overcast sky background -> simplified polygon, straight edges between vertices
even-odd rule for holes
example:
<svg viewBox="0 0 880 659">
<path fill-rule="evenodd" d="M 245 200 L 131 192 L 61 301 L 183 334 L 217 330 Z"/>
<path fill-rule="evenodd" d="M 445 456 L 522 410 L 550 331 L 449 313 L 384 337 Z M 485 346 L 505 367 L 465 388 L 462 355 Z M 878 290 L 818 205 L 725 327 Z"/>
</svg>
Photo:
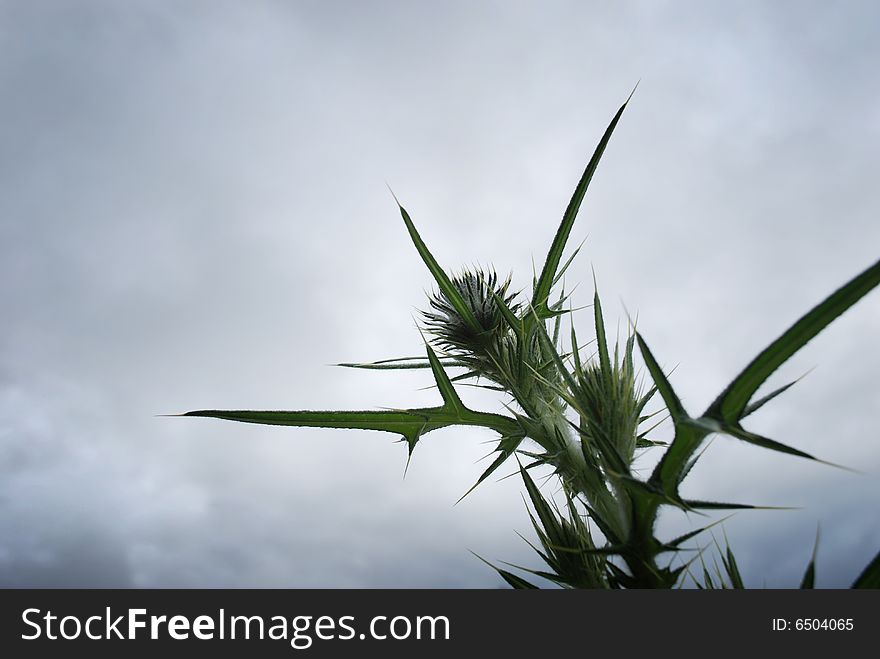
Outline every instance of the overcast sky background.
<svg viewBox="0 0 880 659">
<path fill-rule="evenodd" d="M 540 264 L 578 177 L 609 120 L 638 80 L 642 81 L 606 152 L 573 232 L 573 244 L 589 237 L 568 278 L 577 305 L 589 303 L 594 266 L 610 325 L 632 314 L 691 412 L 700 412 L 754 355 L 806 310 L 880 256 L 880 84 L 880 4 L 873 2 L 104 2 L 0 2 L 0 586 L 497 587 L 503 582 L 473 555 L 538 567 L 540 562 L 515 531 L 533 539 L 518 479 L 490 480 L 455 506 L 483 469 L 491 432 L 451 429 L 431 433 L 417 448 L 405 480 L 406 448 L 384 433 L 279 428 L 153 415 L 204 408 L 287 409 L 434 405 L 426 373 L 355 372 L 327 364 L 422 353 L 413 318 L 431 284 L 384 184 L 391 184 L 445 268 L 488 263 L 528 287 L 534 258 Z M 717 438 L 685 484 L 690 497 L 800 507 L 738 514 L 724 525 L 749 586 L 796 587 L 820 526 L 818 585 L 848 586 L 880 546 L 880 451 L 878 447 L 880 294 L 875 290 L 773 377 L 768 388 L 816 369 L 746 427 L 864 473 L 856 474 Z M 702 520 L 672 513 L 661 519 L 663 533 L 680 533 Z M 463 389 L 465 400 L 491 409 L 495 399 Z M 576 316 L 586 335 L 590 316 Z"/>
</svg>

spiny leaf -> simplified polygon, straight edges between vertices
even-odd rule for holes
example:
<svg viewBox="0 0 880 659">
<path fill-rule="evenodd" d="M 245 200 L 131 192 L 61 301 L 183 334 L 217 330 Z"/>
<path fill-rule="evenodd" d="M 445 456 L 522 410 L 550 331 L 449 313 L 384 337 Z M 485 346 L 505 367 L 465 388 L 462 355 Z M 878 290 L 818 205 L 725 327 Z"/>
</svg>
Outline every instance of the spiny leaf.
<svg viewBox="0 0 880 659">
<path fill-rule="evenodd" d="M 477 378 L 481 377 L 482 373 L 475 370 L 471 370 L 453 377 L 449 379 L 452 383 L 463 381 L 469 379 Z M 470 385 L 473 386 L 481 386 L 487 388 L 492 388 L 497 389 L 497 387 L 493 387 L 486 385 Z M 430 368 L 430 363 L 426 365 Z M 442 359 L 440 364 L 443 364 Z M 505 389 L 501 389 L 502 391 Z"/>
<path fill-rule="evenodd" d="M 497 567 L 477 554 L 471 552 L 474 556 L 487 565 L 498 572 L 501 577 L 510 585 L 515 589 L 538 589 L 538 587 L 518 576 L 507 571 Z"/>
<path fill-rule="evenodd" d="M 540 570 L 533 569 L 503 561 L 505 564 L 528 573 L 556 583 L 560 585 L 568 585 L 569 582 L 563 577 L 558 574 Z"/>
<path fill-rule="evenodd" d="M 546 258 L 544 266 L 535 286 L 532 305 L 537 311 L 539 318 L 546 318 L 548 314 L 548 300 L 561 258 L 582 201 L 595 171 L 613 132 L 629 100 L 628 98 L 615 115 L 605 132 L 586 167 L 569 203 Z"/>
<path fill-rule="evenodd" d="M 701 457 L 707 452 L 711 444 L 711 440 L 700 447 L 700 450 L 691 456 L 688 460 L 683 469 L 680 477 L 680 481 L 683 481 L 687 476 Z"/>
<path fill-rule="evenodd" d="M 500 454 L 481 475 L 473 486 L 466 491 L 459 499 L 456 503 L 458 503 L 462 500 L 495 471 L 511 456 L 518 447 L 524 438 L 524 434 L 515 436 L 502 437 L 496 449 Z"/>
<path fill-rule="evenodd" d="M 731 382 L 706 411 L 705 415 L 730 423 L 738 422 L 743 416 L 749 401 L 756 391 L 773 372 L 834 320 L 880 283 L 880 260 L 837 290 L 801 318 L 763 351 Z"/>
<path fill-rule="evenodd" d="M 715 589 L 715 585 L 705 565 L 703 567 L 705 587 L 708 589 Z"/>
<path fill-rule="evenodd" d="M 658 391 L 658 390 L 655 384 L 639 399 L 636 408 L 636 413 L 641 414 L 641 413 L 645 406 Z M 639 423 L 660 412 L 658 411 L 639 419 Z"/>
<path fill-rule="evenodd" d="M 443 367 L 440 361 L 430 346 L 426 342 L 426 348 L 429 362 L 439 390 L 444 401 L 446 407 L 460 416 L 464 413 L 465 407 Z"/>
<path fill-rule="evenodd" d="M 526 486 L 527 492 L 534 508 L 540 519 L 542 526 L 549 532 L 559 526 L 558 522 L 554 513 L 525 469 L 520 467 L 521 476 Z"/>
<path fill-rule="evenodd" d="M 741 418 L 744 418 L 750 415 L 781 394 L 798 382 L 800 378 L 799 379 L 791 382 L 777 389 L 771 393 L 748 405 L 744 410 Z"/>
<path fill-rule="evenodd" d="M 389 432 L 402 435 L 412 447 L 422 434 L 451 424 L 455 421 L 448 415 L 442 414 L 441 408 L 426 408 L 417 410 L 397 411 L 249 411 L 227 410 L 204 410 L 187 412 L 183 416 L 208 417 L 249 423 L 290 426 L 372 430 Z"/>
<path fill-rule="evenodd" d="M 731 585 L 736 589 L 744 589 L 745 587 L 740 573 L 733 553 L 729 545 L 726 547 L 726 556 L 722 556 L 722 560 L 731 582 Z"/>
<path fill-rule="evenodd" d="M 857 589 L 880 589 L 880 551 L 878 553 L 856 580 L 851 587 Z"/>
<path fill-rule="evenodd" d="M 745 430 L 741 426 L 730 424 L 722 424 L 721 428 L 722 432 L 752 444 L 780 452 L 805 458 L 816 461 L 824 462 L 807 453 L 773 440 Z"/>
<path fill-rule="evenodd" d="M 816 538 L 810 562 L 808 565 L 801 582 L 800 589 L 815 589 L 815 582 L 816 562 L 819 540 L 819 532 L 817 528 Z"/>
<path fill-rule="evenodd" d="M 572 321 L 570 331 L 571 349 L 574 362 L 575 374 L 582 374 L 584 369 L 580 357 L 580 347 L 577 340 L 575 325 Z"/>
<path fill-rule="evenodd" d="M 610 382 L 611 378 L 611 366 L 606 339 L 603 315 L 598 290 L 596 289 L 594 295 L 594 319 L 597 342 L 597 347 L 600 364 L 601 373 L 606 382 Z"/>
<path fill-rule="evenodd" d="M 493 297 L 499 311 L 511 330 L 513 331 L 516 336 L 521 337 L 522 335 L 522 319 L 519 318 L 507 304 L 503 297 L 493 291 Z"/>
<path fill-rule="evenodd" d="M 578 247 L 574 249 L 572 253 L 563 265 L 559 267 L 557 273 L 555 277 L 552 285 L 555 286 L 559 281 L 570 266 L 585 243 L 586 239 L 584 239 L 578 246 Z"/>
<path fill-rule="evenodd" d="M 416 248 L 438 285 L 442 293 L 463 320 L 475 335 L 479 335 L 483 330 L 479 323 L 461 294 L 451 281 L 449 277 L 441 267 L 428 249 L 415 227 L 408 213 L 398 202 L 400 211 L 407 229 Z"/>
<path fill-rule="evenodd" d="M 409 445 L 410 453 L 421 435 L 437 429 L 453 425 L 482 426 L 506 435 L 518 431 L 519 426 L 515 420 L 501 415 L 465 409 L 462 415 L 454 414 L 444 407 L 402 410 L 356 411 L 261 411 L 209 410 L 191 411 L 179 416 L 208 417 L 250 423 L 289 426 L 371 430 L 389 432 L 402 435 Z"/>
<path fill-rule="evenodd" d="M 577 385 L 571 374 L 563 362 L 561 357 L 557 351 L 555 346 L 547 333 L 542 321 L 539 320 L 536 313 L 533 308 L 533 318 L 537 318 L 535 326 L 537 328 L 539 337 L 542 345 L 549 354 L 557 369 L 570 391 L 573 393 L 577 391 Z M 547 384 L 553 384 L 548 382 Z"/>
<path fill-rule="evenodd" d="M 637 331 L 635 335 L 641 352 L 657 389 L 660 393 L 674 421 L 675 420 L 688 417 L 687 413 L 684 408 L 658 363 L 651 352 L 647 344 Z"/>
<path fill-rule="evenodd" d="M 705 526 L 689 532 L 677 537 L 669 542 L 665 543 L 665 547 L 672 549 L 677 549 L 682 544 L 688 540 L 725 521 L 732 516 L 728 515 L 723 518 Z"/>
<path fill-rule="evenodd" d="M 691 456 L 706 436 L 706 431 L 691 424 L 680 421 L 675 424 L 675 436 L 653 471 L 649 482 L 663 489 L 668 496 L 677 497 L 678 486 L 685 477 Z"/>
<path fill-rule="evenodd" d="M 709 510 L 728 510 L 751 509 L 787 509 L 785 508 L 769 507 L 744 504 L 721 502 L 698 500 L 684 500 L 684 504 L 689 508 L 696 510 L 704 509 Z"/>
<path fill-rule="evenodd" d="M 537 589 L 539 587 L 518 576 L 509 572 L 499 568 L 495 568 L 501 577 L 510 585 L 515 589 Z"/>
<path fill-rule="evenodd" d="M 423 357 L 407 357 L 403 358 L 396 358 L 364 363 L 340 363 L 335 365 L 340 367 L 361 369 L 380 370 L 422 369 L 430 368 L 430 363 Z M 441 364 L 445 367 L 466 367 L 466 364 L 454 359 L 440 359 Z"/>
</svg>

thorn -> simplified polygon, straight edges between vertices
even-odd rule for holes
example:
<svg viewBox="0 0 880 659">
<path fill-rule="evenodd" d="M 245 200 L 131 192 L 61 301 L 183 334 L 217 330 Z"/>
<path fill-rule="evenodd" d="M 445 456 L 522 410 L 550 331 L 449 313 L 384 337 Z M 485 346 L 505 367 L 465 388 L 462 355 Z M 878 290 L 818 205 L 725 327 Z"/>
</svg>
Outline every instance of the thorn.
<svg viewBox="0 0 880 659">
<path fill-rule="evenodd" d="M 629 103 L 630 100 L 634 94 L 639 85 L 641 81 L 641 78 L 639 78 L 636 83 L 629 95 L 625 103 L 625 105 Z"/>
<path fill-rule="evenodd" d="M 634 333 L 637 333 L 636 322 L 633 318 L 621 296 L 620 301 L 621 305 L 623 308 L 628 320 L 630 327 Z"/>
<path fill-rule="evenodd" d="M 388 189 L 394 200 L 402 211 L 403 208 L 398 199 L 387 180 L 385 182 L 386 186 Z"/>
<path fill-rule="evenodd" d="M 417 437 L 415 441 L 410 441 L 408 437 L 404 436 L 404 440 L 408 443 L 408 454 L 402 480 L 405 480 L 411 460 L 416 441 L 419 439 Z"/>
</svg>

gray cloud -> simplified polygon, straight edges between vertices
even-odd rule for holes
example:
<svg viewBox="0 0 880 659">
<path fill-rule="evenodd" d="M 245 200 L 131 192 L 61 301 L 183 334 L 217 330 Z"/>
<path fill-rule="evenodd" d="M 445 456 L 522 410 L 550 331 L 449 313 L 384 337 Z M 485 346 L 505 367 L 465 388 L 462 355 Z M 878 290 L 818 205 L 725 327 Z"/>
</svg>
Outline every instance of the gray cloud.
<svg viewBox="0 0 880 659">
<path fill-rule="evenodd" d="M 263 428 L 152 415 L 204 407 L 308 408 L 420 405 L 435 400 L 422 374 L 351 373 L 324 365 L 420 352 L 412 316 L 431 284 L 395 213 L 384 181 L 401 197 L 444 266 L 491 263 L 527 287 L 533 259 L 541 259 L 581 169 L 610 116 L 638 79 L 642 81 L 595 178 L 574 238 L 590 237 L 568 279 L 588 283 L 594 265 L 609 317 L 632 312 L 692 412 L 705 405 L 754 354 L 824 295 L 876 259 L 880 96 L 874 83 L 878 10 L 874 3 L 628 3 L 607 7 L 599 3 L 181 3 L 3 3 L 0 14 L 0 228 L 0 585 L 237 586 L 496 586 L 500 581 L 466 549 L 491 559 L 536 564 L 514 530 L 530 531 L 515 479 L 484 485 L 458 506 L 452 505 L 480 473 L 488 436 L 450 430 L 426 438 L 404 479 L 405 449 L 383 434 Z M 880 403 L 871 345 L 880 325 L 876 293 L 841 318 L 778 374 L 778 383 L 818 368 L 751 426 L 767 435 L 866 472 L 863 477 L 774 455 L 718 437 L 687 484 L 695 496 L 797 506 L 804 510 L 739 514 L 725 526 L 751 584 L 792 585 L 800 576 L 820 524 L 819 584 L 847 585 L 880 544 L 872 503 L 880 492 L 880 462 L 868 416 Z M 671 515 L 663 522 L 672 533 L 690 522 Z"/>
</svg>

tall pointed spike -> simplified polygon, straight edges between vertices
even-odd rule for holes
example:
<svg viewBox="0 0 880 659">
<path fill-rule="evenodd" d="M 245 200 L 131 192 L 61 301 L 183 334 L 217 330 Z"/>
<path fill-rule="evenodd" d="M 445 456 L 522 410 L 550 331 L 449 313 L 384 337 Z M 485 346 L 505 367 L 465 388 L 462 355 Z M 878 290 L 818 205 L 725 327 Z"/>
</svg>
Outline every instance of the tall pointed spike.
<svg viewBox="0 0 880 659">
<path fill-rule="evenodd" d="M 461 294 L 455 287 L 447 274 L 440 266 L 425 244 L 406 210 L 397 201 L 400 212 L 413 243 L 438 285 L 442 293 L 471 330 L 478 334 L 482 332 L 482 328 Z"/>
<path fill-rule="evenodd" d="M 548 310 L 548 300 L 561 258 L 582 201 L 611 136 L 625 109 L 633 93 L 617 112 L 602 137 L 584 171 L 564 214 L 547 256 L 542 272 L 536 283 L 532 303 L 538 313 L 539 317 L 544 317 Z"/>
<path fill-rule="evenodd" d="M 878 261 L 831 294 L 802 317 L 750 362 L 746 367 L 715 400 L 703 415 L 730 423 L 737 423 L 743 416 L 750 399 L 771 374 L 833 321 L 873 289 L 880 283 L 880 259 Z"/>
</svg>

